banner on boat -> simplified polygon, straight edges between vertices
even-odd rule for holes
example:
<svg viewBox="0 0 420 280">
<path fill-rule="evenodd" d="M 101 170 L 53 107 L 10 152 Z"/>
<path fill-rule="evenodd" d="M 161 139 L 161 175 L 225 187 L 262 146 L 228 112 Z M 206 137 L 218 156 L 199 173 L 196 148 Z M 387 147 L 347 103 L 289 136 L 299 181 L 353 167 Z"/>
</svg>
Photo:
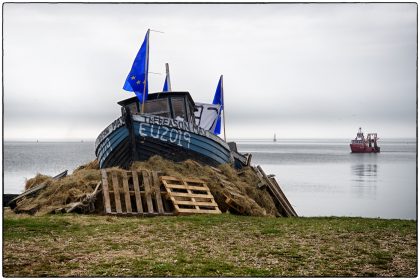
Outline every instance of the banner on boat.
<svg viewBox="0 0 420 280">
<path fill-rule="evenodd" d="M 216 125 L 217 125 L 217 121 L 220 115 L 220 111 L 221 105 L 217 104 L 196 103 L 195 102 L 197 111 L 194 112 L 195 116 L 195 123 L 200 127 L 213 133 L 215 133 Z"/>
<path fill-rule="evenodd" d="M 207 136 L 206 131 L 202 128 L 184 121 L 152 115 L 133 115 L 133 120 L 150 124 L 161 125 L 183 130 L 204 136 Z"/>
</svg>

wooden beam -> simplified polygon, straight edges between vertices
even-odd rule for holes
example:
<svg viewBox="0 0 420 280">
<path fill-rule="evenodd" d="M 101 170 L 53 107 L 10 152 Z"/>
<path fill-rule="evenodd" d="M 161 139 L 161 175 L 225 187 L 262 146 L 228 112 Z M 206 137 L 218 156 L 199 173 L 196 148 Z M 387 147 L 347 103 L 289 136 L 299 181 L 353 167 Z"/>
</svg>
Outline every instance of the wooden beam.
<svg viewBox="0 0 420 280">
<path fill-rule="evenodd" d="M 144 212 L 143 209 L 142 202 L 139 185 L 138 175 L 137 171 L 133 170 L 132 169 L 133 185 L 136 201 L 137 211 L 138 213 L 142 213 Z"/>
<path fill-rule="evenodd" d="M 143 182 L 145 190 L 146 196 L 146 200 L 149 214 L 154 212 L 152 199 L 151 196 L 151 191 L 149 176 L 148 172 L 145 170 L 142 171 L 143 178 Z"/>
<path fill-rule="evenodd" d="M 104 201 L 105 211 L 107 214 L 111 213 L 111 207 L 109 194 L 109 190 L 107 173 L 105 169 L 101 169 L 102 178 L 103 192 Z"/>
<path fill-rule="evenodd" d="M 153 184 L 152 185 L 155 191 L 155 195 L 158 209 L 159 214 L 160 213 L 164 213 L 164 209 L 161 195 L 160 186 L 160 181 L 158 175 L 156 171 L 154 171 L 150 174 L 152 175 L 152 180 Z"/>
<path fill-rule="evenodd" d="M 123 171 L 122 173 L 123 177 L 123 187 L 125 199 L 126 211 L 128 214 L 132 213 L 132 211 L 130 195 L 128 184 L 128 181 L 127 172 Z"/>
<path fill-rule="evenodd" d="M 117 176 L 115 172 L 112 172 L 112 181 L 114 192 L 114 197 L 116 208 L 116 212 L 119 214 L 123 213 L 122 212 L 122 210 L 120 198 L 120 192 L 119 187 L 118 180 Z"/>
</svg>

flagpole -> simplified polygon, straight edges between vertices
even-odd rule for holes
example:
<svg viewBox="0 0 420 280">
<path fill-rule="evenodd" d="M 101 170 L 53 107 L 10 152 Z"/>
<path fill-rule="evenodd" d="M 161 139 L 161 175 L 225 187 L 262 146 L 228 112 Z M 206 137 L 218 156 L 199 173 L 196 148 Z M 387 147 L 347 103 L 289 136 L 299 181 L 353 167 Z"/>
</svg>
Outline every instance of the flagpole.
<svg viewBox="0 0 420 280">
<path fill-rule="evenodd" d="M 168 87 L 168 91 L 170 92 L 172 91 L 171 88 L 170 76 L 169 71 L 169 64 L 167 63 L 165 63 L 166 69 L 166 74 Z"/>
<path fill-rule="evenodd" d="M 148 70 L 148 66 L 149 48 L 149 41 L 150 29 L 148 29 L 147 33 L 147 37 L 146 54 L 146 67 L 144 85 L 143 92 L 142 105 L 141 109 L 141 113 L 144 113 L 144 108 L 146 92 L 147 80 Z"/>
<path fill-rule="evenodd" d="M 226 139 L 225 122 L 225 111 L 224 106 L 225 108 L 224 97 L 223 80 L 223 75 L 221 75 L 221 87 L 222 97 L 223 111 L 222 109 L 223 113 L 223 119 L 224 135 L 224 140 L 226 143 Z"/>
</svg>

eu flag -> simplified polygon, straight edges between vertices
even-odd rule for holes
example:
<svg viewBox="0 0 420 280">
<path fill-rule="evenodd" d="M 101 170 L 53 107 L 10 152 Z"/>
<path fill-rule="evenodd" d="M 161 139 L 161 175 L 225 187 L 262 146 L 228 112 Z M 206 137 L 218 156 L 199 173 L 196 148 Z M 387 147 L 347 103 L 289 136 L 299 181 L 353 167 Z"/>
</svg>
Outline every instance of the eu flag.
<svg viewBox="0 0 420 280">
<path fill-rule="evenodd" d="M 143 95 L 144 97 L 144 101 L 147 100 L 148 90 L 148 81 L 149 47 L 149 38 L 150 28 L 147 32 L 144 40 L 139 51 L 136 56 L 131 69 L 126 79 L 125 83 L 123 87 L 124 90 L 134 92 L 141 103 L 143 103 Z"/>
<path fill-rule="evenodd" d="M 169 91 L 168 88 L 168 77 L 166 76 L 163 89 L 163 92 L 168 92 Z"/>
<path fill-rule="evenodd" d="M 217 104 L 221 105 L 220 107 L 219 114 L 214 132 L 215 134 L 219 135 L 221 132 L 221 113 L 223 109 L 223 85 L 222 87 L 223 81 L 223 75 L 221 75 L 219 81 L 212 104 Z"/>
</svg>

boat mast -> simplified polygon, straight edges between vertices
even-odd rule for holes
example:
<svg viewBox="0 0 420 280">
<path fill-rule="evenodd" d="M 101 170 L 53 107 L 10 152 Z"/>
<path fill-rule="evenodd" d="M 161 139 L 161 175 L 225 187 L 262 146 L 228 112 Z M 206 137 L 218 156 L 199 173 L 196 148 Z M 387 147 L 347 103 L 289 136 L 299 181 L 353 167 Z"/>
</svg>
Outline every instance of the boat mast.
<svg viewBox="0 0 420 280">
<path fill-rule="evenodd" d="M 143 91 L 143 97 L 142 102 L 141 113 L 144 113 L 144 108 L 146 92 L 147 83 L 148 67 L 149 49 L 149 41 L 150 29 L 148 29 L 147 33 L 147 37 L 146 54 L 146 64 L 145 75 Z"/>
<path fill-rule="evenodd" d="M 226 143 L 226 139 L 225 122 L 225 111 L 224 106 L 225 108 L 224 97 L 223 80 L 223 75 L 221 75 L 221 88 L 222 96 L 223 112 L 223 120 L 224 136 L 224 140 Z"/>
</svg>

